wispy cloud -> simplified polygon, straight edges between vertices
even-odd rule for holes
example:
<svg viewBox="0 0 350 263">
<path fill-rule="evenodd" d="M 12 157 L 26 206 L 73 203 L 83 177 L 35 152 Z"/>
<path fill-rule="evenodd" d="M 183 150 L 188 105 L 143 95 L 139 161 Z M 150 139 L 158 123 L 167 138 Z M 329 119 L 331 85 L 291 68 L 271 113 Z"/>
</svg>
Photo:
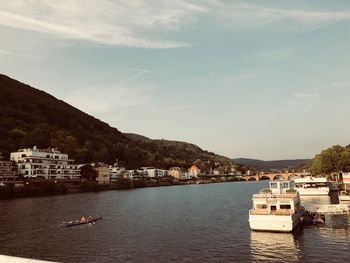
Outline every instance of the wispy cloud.
<svg viewBox="0 0 350 263">
<path fill-rule="evenodd" d="M 306 111 L 309 111 L 313 109 L 315 104 L 318 100 L 320 98 L 320 94 L 319 94 L 315 92 L 300 92 L 298 93 L 293 93 L 291 97 L 287 102 L 284 108 L 282 108 L 282 111 L 285 111 L 298 109 L 302 109 Z"/>
<path fill-rule="evenodd" d="M 117 0 L 113 1 L 105 0 L 72 0 L 59 2 L 48 0 L 13 0 L 0 2 L 0 25 L 17 29 L 34 31 L 49 34 L 59 38 L 83 40 L 106 45 L 146 48 L 175 48 L 192 46 L 189 42 L 176 40 L 177 32 L 185 30 L 194 30 L 203 23 L 201 19 L 214 18 L 233 28 L 254 29 L 262 28 L 286 30 L 296 28 L 303 30 L 310 30 L 341 21 L 350 20 L 350 11 L 316 11 L 292 9 L 284 9 L 261 5 L 249 4 L 245 1 L 234 1 L 206 0 L 200 1 L 178 0 L 167 1 L 151 0 Z"/>
<path fill-rule="evenodd" d="M 176 105 L 174 106 L 170 106 L 169 105 L 168 110 L 179 111 L 187 111 L 192 110 L 196 108 L 195 105 Z"/>
<path fill-rule="evenodd" d="M 316 93 L 296 93 L 292 95 L 294 96 L 293 97 L 297 98 L 306 99 L 315 99 L 320 97 L 320 95 Z"/>
<path fill-rule="evenodd" d="M 292 49 L 284 48 L 279 48 L 281 49 L 277 49 L 264 52 L 257 55 L 258 59 L 261 59 L 268 62 L 279 62 L 288 60 L 292 58 L 294 54 L 294 52 Z"/>
<path fill-rule="evenodd" d="M 65 100 L 69 103 L 82 110 L 87 113 L 99 116 L 106 115 L 114 113 L 118 114 L 118 109 L 125 107 L 137 107 L 145 104 L 152 99 L 151 92 L 153 88 L 147 87 L 129 87 L 123 86 L 119 85 L 113 85 L 109 87 L 86 87 L 72 92 L 67 95 Z"/>
<path fill-rule="evenodd" d="M 274 30 L 311 30 L 326 26 L 341 21 L 350 20 L 350 11 L 316 11 L 292 9 L 271 8 L 271 7 L 260 5 L 233 2 L 230 8 L 225 8 L 220 13 L 220 18 L 228 25 L 237 28 L 245 28 L 256 29 L 265 27 Z"/>
<path fill-rule="evenodd" d="M 122 107 L 137 107 L 145 104 L 152 99 L 151 92 L 153 88 L 147 85 L 141 86 L 143 87 L 132 85 L 130 82 L 134 81 L 150 71 L 142 69 L 127 69 L 128 71 L 137 72 L 130 76 L 118 81 L 113 84 L 108 86 L 86 87 L 76 90 L 68 94 L 66 100 L 73 105 L 88 113 L 96 115 L 113 113 Z"/>
<path fill-rule="evenodd" d="M 247 81 L 252 80 L 256 80 L 254 79 L 260 78 L 266 75 L 266 73 L 264 72 L 240 72 L 238 73 L 233 73 L 228 76 L 226 75 L 224 76 L 216 75 L 215 78 L 230 83 L 235 82 L 233 83 Z M 214 76 L 214 74 L 213 72 L 209 73 Z"/>
<path fill-rule="evenodd" d="M 338 82 L 334 82 L 329 85 L 332 87 L 340 87 L 338 88 L 346 87 L 350 87 L 350 80 L 346 81 Z"/>
<path fill-rule="evenodd" d="M 19 57 L 29 58 L 33 59 L 31 58 L 36 58 L 36 57 L 26 54 L 12 52 L 3 50 L 0 50 L 0 55 L 14 56 Z"/>
<path fill-rule="evenodd" d="M 88 2 L 81 0 L 73 0 L 60 3 L 48 0 L 44 1 L 34 0 L 31 1 L 19 0 L 0 2 L 0 25 L 19 29 L 28 30 L 51 34 L 61 38 L 85 40 L 101 44 L 147 48 L 165 48 L 186 47 L 190 45 L 189 43 L 174 41 L 162 40 L 162 37 L 156 36 L 162 32 L 179 30 L 182 26 L 195 22 L 194 16 L 206 12 L 205 8 L 198 5 L 192 4 L 186 1 L 178 0 L 166 3 L 154 0 L 146 2 L 139 0 L 131 1 L 121 0 L 117 1 L 99 0 L 92 0 Z"/>
<path fill-rule="evenodd" d="M 122 80 L 121 80 L 114 84 L 115 88 L 116 87 L 126 84 L 126 83 L 137 79 L 145 74 L 150 72 L 149 70 L 135 69 L 127 69 L 130 71 L 136 72 L 136 74 L 130 76 Z"/>
</svg>

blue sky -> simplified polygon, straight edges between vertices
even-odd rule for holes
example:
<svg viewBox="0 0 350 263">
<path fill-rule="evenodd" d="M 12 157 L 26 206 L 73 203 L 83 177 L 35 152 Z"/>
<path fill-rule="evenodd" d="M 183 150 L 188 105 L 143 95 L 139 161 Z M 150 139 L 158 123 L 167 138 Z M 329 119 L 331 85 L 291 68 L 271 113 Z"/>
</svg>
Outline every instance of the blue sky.
<svg viewBox="0 0 350 263">
<path fill-rule="evenodd" d="M 350 143 L 350 124 L 347 120 L 350 110 L 349 102 L 350 88 L 350 1 L 297 1 L 231 1 L 209 0 L 135 1 L 79 0 L 54 1 L 18 0 L 10 1 L 0 0 L 0 72 L 45 91 L 106 122 L 124 132 L 138 133 L 153 138 L 161 138 L 191 142 L 205 149 L 231 157 L 248 157 L 264 159 L 310 158 L 323 149 L 335 144 L 345 145 Z"/>
</svg>

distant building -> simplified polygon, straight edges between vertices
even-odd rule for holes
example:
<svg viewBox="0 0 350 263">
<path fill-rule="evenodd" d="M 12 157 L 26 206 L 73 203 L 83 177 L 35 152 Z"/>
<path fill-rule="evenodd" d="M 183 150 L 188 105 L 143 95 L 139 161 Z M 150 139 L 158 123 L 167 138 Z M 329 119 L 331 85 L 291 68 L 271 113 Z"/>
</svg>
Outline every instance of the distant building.
<svg viewBox="0 0 350 263">
<path fill-rule="evenodd" d="M 135 179 L 140 178 L 140 174 L 139 176 L 135 171 L 136 170 L 126 170 L 122 172 L 122 178 L 129 179 Z"/>
<path fill-rule="evenodd" d="M 180 178 L 181 179 L 190 179 L 193 177 L 191 176 L 190 176 L 188 172 L 184 172 L 184 174 L 183 172 Z"/>
<path fill-rule="evenodd" d="M 200 170 L 197 166 L 193 165 L 188 169 L 188 172 L 190 177 L 194 177 L 197 178 L 200 173 Z"/>
<path fill-rule="evenodd" d="M 157 177 L 158 173 L 157 175 L 157 169 L 152 167 L 141 167 L 140 171 L 139 172 L 144 176 L 149 178 L 153 178 Z"/>
<path fill-rule="evenodd" d="M 220 175 L 221 174 L 219 169 L 214 169 L 213 172 L 214 175 Z"/>
<path fill-rule="evenodd" d="M 21 173 L 24 177 L 28 178 L 55 179 L 80 179 L 80 170 L 77 165 L 74 164 L 74 160 L 68 158 L 68 154 L 61 153 L 61 152 L 54 148 L 44 149 L 39 149 L 35 146 L 32 148 L 20 149 L 16 152 L 11 153 L 10 161 L 15 161 L 17 164 L 19 173 Z"/>
<path fill-rule="evenodd" d="M 160 169 L 152 167 L 141 167 L 141 168 L 138 172 L 145 177 L 152 178 L 159 177 L 163 177 L 167 175 L 167 170 Z"/>
<path fill-rule="evenodd" d="M 11 161 L 4 161 L 0 152 L 0 183 L 12 182 L 17 180 L 18 179 L 17 172 L 17 166 L 15 162 Z"/>
<path fill-rule="evenodd" d="M 96 172 L 97 170 L 97 175 L 96 180 L 99 185 L 106 185 L 110 184 L 111 180 L 110 173 L 110 169 L 109 165 L 102 163 L 94 163 L 96 164 L 91 164 L 93 167 Z"/>
<path fill-rule="evenodd" d="M 168 175 L 168 171 L 163 169 L 157 169 L 157 177 L 163 177 Z"/>
<path fill-rule="evenodd" d="M 182 173 L 181 168 L 177 167 L 173 167 L 168 170 L 168 175 L 175 178 L 180 179 L 182 177 Z"/>
<path fill-rule="evenodd" d="M 110 167 L 110 174 L 111 182 L 115 182 L 119 179 L 123 177 L 123 173 L 125 170 L 125 168 L 124 167 L 120 167 L 112 166 L 114 167 Z"/>
</svg>

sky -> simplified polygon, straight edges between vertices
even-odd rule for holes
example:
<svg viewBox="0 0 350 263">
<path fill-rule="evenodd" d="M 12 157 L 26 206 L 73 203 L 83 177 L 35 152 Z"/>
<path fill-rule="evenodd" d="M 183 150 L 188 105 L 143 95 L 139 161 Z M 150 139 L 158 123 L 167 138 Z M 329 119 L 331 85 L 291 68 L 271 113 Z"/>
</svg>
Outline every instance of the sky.
<svg viewBox="0 0 350 263">
<path fill-rule="evenodd" d="M 266 160 L 304 158 L 312 158 L 323 149 L 336 144 L 350 145 L 350 123 L 347 118 L 350 114 L 350 1 L 346 0 L 283 0 L 236 1 L 212 0 L 144 0 L 66 0 L 62 1 L 40 0 L 0 0 L 0 72 L 36 88 L 43 90 L 124 132 L 138 133 L 151 138 L 176 140 L 194 143 L 204 149 L 233 158 L 246 157 Z"/>
</svg>

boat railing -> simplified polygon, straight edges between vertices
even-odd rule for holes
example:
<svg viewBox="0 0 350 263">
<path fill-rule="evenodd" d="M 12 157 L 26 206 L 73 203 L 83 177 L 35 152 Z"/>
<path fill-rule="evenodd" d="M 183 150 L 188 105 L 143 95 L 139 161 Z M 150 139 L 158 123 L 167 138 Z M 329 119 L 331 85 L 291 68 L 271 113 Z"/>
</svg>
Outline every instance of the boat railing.
<svg viewBox="0 0 350 263">
<path fill-rule="evenodd" d="M 253 198 L 261 198 L 268 199 L 266 198 L 275 199 L 289 199 L 293 198 L 297 196 L 297 195 L 296 191 L 295 193 L 276 194 L 270 194 L 272 193 L 266 194 L 263 193 L 253 194 Z"/>
<path fill-rule="evenodd" d="M 294 212 L 294 210 L 288 209 L 278 209 L 280 210 L 273 211 L 272 214 L 277 215 L 284 215 L 282 216 L 292 215 Z"/>
<path fill-rule="evenodd" d="M 249 213 L 252 215 L 269 215 L 270 213 L 271 212 L 267 209 L 253 209 L 249 210 Z"/>
<path fill-rule="evenodd" d="M 288 209 L 271 210 L 267 209 L 252 209 L 248 212 L 252 215 L 269 215 L 284 216 L 288 216 L 293 214 L 294 212 L 294 210 Z"/>
</svg>

